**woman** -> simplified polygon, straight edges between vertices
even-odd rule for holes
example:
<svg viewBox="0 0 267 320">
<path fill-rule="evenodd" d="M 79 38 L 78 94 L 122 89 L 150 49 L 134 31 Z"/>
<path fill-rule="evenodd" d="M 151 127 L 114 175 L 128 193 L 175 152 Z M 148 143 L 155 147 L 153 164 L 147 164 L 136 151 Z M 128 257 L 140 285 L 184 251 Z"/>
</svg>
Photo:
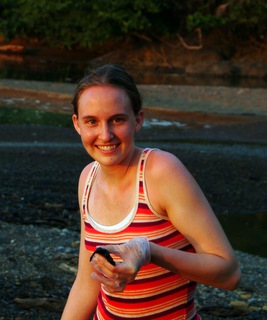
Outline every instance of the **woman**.
<svg viewBox="0 0 267 320">
<path fill-rule="evenodd" d="M 200 319 L 194 304 L 194 294 L 196 282 L 231 290 L 235 289 L 240 279 L 240 273 L 235 255 L 222 229 L 205 197 L 196 182 L 180 161 L 172 154 L 156 149 L 141 149 L 134 144 L 134 135 L 141 129 L 144 119 L 141 97 L 131 77 L 123 67 L 115 65 L 105 65 L 95 69 L 79 82 L 73 101 L 74 109 L 73 122 L 86 150 L 95 161 L 86 166 L 81 174 L 79 182 L 79 201 L 81 212 L 81 236 L 78 272 L 61 319 L 88 319 L 92 316 L 96 319 Z M 98 245 L 105 248 L 113 255 L 115 266 L 100 254 L 92 255 Z"/>
</svg>

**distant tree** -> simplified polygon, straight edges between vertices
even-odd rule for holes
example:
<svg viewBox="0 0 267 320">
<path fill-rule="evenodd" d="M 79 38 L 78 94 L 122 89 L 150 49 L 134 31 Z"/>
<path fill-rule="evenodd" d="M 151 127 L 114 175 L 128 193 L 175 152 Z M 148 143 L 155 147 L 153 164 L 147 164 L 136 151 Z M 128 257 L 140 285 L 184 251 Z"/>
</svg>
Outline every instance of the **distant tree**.
<svg viewBox="0 0 267 320">
<path fill-rule="evenodd" d="M 232 32 L 244 37 L 250 36 L 260 36 L 267 31 L 267 0 L 229 0 L 227 1 L 197 1 L 195 11 L 191 13 L 187 16 L 187 30 L 193 30 L 196 28 L 200 28 L 203 30 L 210 31 L 214 28 L 222 27 Z"/>
<path fill-rule="evenodd" d="M 267 31 L 267 0 L 179 0 L 168 0 L 162 1 L 152 0 L 50 0 L 0 0 L 0 33 L 8 40 L 16 37 L 37 38 L 51 45 L 58 45 L 68 47 L 79 45 L 89 47 L 99 44 L 111 39 L 138 37 L 149 41 L 166 36 L 175 36 L 179 33 L 185 33 L 197 29 L 207 33 L 216 28 L 226 28 L 229 32 L 240 33 L 244 36 L 252 35 L 259 36 Z"/>
</svg>

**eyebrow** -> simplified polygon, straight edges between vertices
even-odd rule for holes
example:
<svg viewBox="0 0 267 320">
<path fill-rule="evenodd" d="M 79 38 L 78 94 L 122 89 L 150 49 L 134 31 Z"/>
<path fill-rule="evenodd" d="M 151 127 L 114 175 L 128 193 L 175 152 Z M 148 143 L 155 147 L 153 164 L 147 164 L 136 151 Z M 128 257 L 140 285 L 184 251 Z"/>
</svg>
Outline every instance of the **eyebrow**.
<svg viewBox="0 0 267 320">
<path fill-rule="evenodd" d="M 117 113 L 119 114 L 115 114 L 109 117 L 108 119 L 110 119 L 118 117 L 126 117 L 126 118 L 128 117 L 127 113 Z M 96 119 L 99 117 L 92 115 L 86 115 L 82 117 L 83 121 L 85 119 Z"/>
</svg>

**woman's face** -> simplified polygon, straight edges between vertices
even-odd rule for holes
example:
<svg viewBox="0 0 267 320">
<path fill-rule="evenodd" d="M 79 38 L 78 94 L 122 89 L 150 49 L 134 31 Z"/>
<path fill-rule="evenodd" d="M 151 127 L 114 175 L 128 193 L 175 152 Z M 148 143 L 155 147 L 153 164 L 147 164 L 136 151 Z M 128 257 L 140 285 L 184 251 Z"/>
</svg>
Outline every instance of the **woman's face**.
<svg viewBox="0 0 267 320">
<path fill-rule="evenodd" d="M 131 156 L 134 145 L 134 133 L 140 130 L 143 122 L 143 110 L 136 115 L 134 114 L 129 97 L 123 90 L 115 87 L 103 85 L 104 86 L 94 86 L 87 89 L 81 94 L 78 105 L 78 110 L 79 116 L 73 114 L 73 121 L 76 131 L 80 134 L 83 145 L 90 156 L 101 164 L 106 166 L 126 164 Z"/>
</svg>

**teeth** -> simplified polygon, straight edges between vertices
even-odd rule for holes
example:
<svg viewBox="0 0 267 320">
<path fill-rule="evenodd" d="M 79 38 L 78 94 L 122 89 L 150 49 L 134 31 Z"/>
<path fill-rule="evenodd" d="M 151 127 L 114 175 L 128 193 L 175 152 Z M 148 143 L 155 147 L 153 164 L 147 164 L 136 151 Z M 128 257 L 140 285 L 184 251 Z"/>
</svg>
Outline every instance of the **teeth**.
<svg viewBox="0 0 267 320">
<path fill-rule="evenodd" d="M 112 150 L 116 148 L 116 145 L 112 145 L 106 146 L 102 145 L 104 146 L 98 146 L 98 148 L 104 151 L 107 151 Z"/>
</svg>

